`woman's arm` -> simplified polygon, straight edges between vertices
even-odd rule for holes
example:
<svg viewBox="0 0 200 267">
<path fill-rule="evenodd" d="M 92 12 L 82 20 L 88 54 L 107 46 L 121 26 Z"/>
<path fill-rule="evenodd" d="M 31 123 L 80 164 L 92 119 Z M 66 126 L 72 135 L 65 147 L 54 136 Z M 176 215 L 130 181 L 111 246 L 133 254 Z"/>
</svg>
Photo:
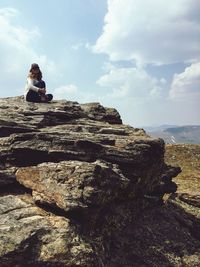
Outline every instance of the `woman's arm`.
<svg viewBox="0 0 200 267">
<path fill-rule="evenodd" d="M 27 91 L 32 90 L 36 92 L 39 92 L 39 89 L 41 89 L 33 85 L 33 79 L 29 78 L 27 78 L 27 86 L 26 87 Z"/>
</svg>

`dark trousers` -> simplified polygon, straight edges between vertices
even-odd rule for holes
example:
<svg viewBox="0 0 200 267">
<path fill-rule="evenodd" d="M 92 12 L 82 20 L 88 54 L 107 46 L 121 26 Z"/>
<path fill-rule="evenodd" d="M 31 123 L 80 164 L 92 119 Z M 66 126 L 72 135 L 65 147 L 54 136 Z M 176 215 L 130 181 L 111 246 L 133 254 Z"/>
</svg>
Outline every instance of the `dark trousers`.
<svg viewBox="0 0 200 267">
<path fill-rule="evenodd" d="M 32 90 L 29 90 L 29 91 L 26 96 L 26 101 L 30 102 L 34 102 L 37 103 L 41 102 L 41 95 L 39 93 Z"/>
<path fill-rule="evenodd" d="M 53 99 L 53 95 L 51 94 L 47 94 L 45 95 L 46 99 L 45 101 L 41 99 L 41 94 L 32 90 L 29 90 L 29 91 L 26 96 L 26 101 L 31 102 L 39 103 L 42 102 L 47 102 L 52 100 Z M 39 82 L 35 84 L 36 87 L 41 88 L 46 88 L 46 85 L 44 81 L 42 79 L 41 81 L 37 81 Z"/>
</svg>

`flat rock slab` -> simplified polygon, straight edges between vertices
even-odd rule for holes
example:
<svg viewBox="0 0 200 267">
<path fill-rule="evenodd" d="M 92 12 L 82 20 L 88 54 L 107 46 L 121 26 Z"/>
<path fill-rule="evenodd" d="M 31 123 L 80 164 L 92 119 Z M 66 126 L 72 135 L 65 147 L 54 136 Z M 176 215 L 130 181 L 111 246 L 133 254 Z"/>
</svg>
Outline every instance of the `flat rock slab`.
<svg viewBox="0 0 200 267">
<path fill-rule="evenodd" d="M 18 132 L 22 131 L 27 132 L 29 128 L 42 128 L 48 126 L 63 124 L 67 123 L 75 119 L 82 118 L 92 119 L 98 121 L 102 121 L 107 122 L 113 124 L 123 124 L 119 114 L 116 109 L 110 108 L 106 108 L 98 103 L 91 103 L 85 104 L 81 106 L 79 103 L 70 101 L 63 100 L 57 101 L 53 101 L 50 103 L 36 103 L 26 102 L 22 96 L 18 97 L 13 97 L 0 99 L 0 127 L 13 126 L 14 129 L 5 129 L 2 131 L 4 136 L 6 134 L 8 135 L 13 132 Z"/>
<path fill-rule="evenodd" d="M 65 211 L 70 211 L 76 209 L 85 209 L 89 207 L 101 206 L 113 201 L 115 199 L 119 197 L 121 192 L 128 186 L 129 180 L 122 175 L 119 170 L 111 164 L 110 165 L 99 161 L 93 163 L 74 161 L 65 161 L 57 163 L 44 163 L 37 166 L 22 168 L 18 169 L 16 176 L 18 181 L 26 187 L 33 190 L 33 197 L 35 201 L 42 203 L 47 203 L 53 206 L 57 206 Z"/>
</svg>

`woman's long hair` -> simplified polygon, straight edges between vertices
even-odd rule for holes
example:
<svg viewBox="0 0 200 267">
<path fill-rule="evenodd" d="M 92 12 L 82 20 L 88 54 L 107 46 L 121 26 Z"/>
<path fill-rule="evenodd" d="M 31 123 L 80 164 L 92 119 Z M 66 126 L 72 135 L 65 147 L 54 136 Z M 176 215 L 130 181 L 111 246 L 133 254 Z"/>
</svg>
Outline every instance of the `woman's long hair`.
<svg viewBox="0 0 200 267">
<path fill-rule="evenodd" d="M 38 71 L 39 72 L 35 73 L 32 72 L 33 68 L 31 68 L 29 72 L 28 77 L 32 79 L 41 80 L 42 78 L 42 73 L 40 69 L 38 67 Z"/>
</svg>

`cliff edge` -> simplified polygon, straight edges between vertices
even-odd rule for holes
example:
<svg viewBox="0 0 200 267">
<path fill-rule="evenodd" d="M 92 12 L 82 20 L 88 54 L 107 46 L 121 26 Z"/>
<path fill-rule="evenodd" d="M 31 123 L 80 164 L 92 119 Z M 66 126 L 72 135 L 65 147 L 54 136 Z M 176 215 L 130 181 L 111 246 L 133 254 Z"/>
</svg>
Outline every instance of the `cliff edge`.
<svg viewBox="0 0 200 267">
<path fill-rule="evenodd" d="M 200 227 L 199 200 L 195 202 L 187 201 L 179 194 L 175 194 L 178 186 L 171 180 L 181 172 L 180 168 L 167 165 L 164 160 L 165 145 L 162 139 L 153 139 L 142 130 L 123 124 L 118 112 L 112 108 L 106 108 L 98 103 L 83 104 L 62 100 L 46 104 L 27 103 L 20 97 L 0 99 L 0 267 L 76 267 L 121 267 L 184 266 L 192 267 L 199 266 L 200 258 L 200 238 L 199 231 Z M 169 197 L 166 201 L 166 193 Z"/>
</svg>

